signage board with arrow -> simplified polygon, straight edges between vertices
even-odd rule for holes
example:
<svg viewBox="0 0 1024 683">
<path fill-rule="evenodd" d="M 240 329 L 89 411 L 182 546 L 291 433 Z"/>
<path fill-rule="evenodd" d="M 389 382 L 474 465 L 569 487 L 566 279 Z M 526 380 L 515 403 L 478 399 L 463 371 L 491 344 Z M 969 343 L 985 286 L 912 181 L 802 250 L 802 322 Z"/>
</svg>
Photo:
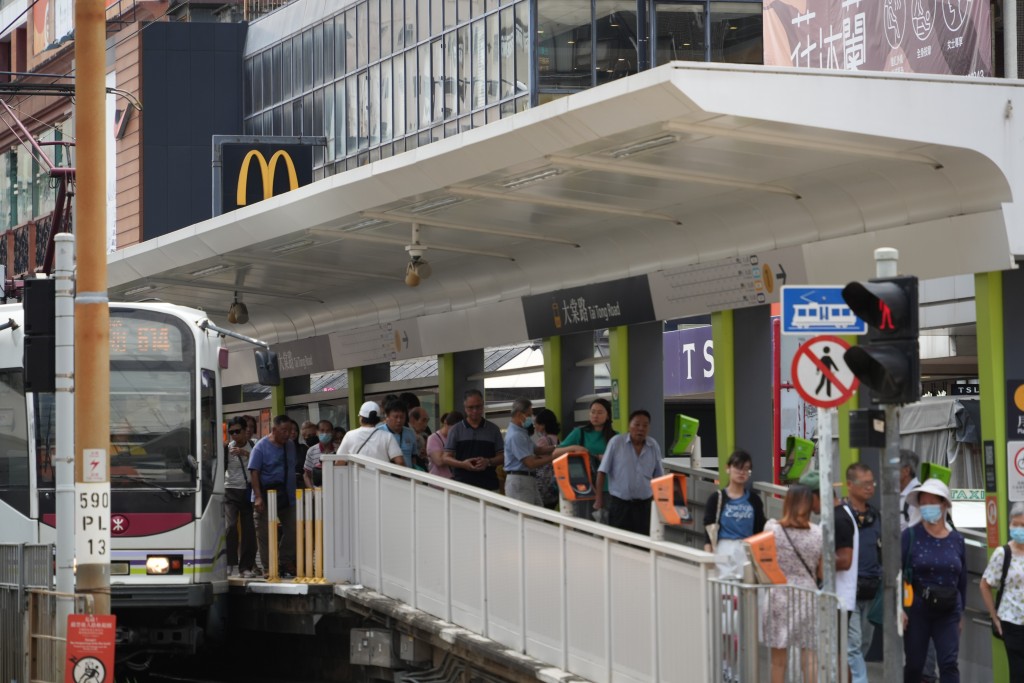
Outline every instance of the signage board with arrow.
<svg viewBox="0 0 1024 683">
<path fill-rule="evenodd" d="M 749 253 L 662 270 L 648 275 L 656 319 L 666 320 L 778 302 L 781 288 L 788 283 L 807 281 L 802 248 L 796 247 L 757 253 Z"/>
</svg>

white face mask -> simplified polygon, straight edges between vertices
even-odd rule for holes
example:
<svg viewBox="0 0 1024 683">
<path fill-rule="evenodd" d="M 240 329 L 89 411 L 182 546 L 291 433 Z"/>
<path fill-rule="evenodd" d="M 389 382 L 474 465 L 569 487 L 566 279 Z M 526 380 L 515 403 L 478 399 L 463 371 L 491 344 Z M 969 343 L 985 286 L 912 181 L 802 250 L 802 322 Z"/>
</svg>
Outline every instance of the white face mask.
<svg viewBox="0 0 1024 683">
<path fill-rule="evenodd" d="M 942 516 L 942 506 L 937 504 L 932 504 L 930 505 L 924 505 L 920 506 L 920 510 L 922 518 L 925 522 L 932 523 L 938 522 Z"/>
</svg>

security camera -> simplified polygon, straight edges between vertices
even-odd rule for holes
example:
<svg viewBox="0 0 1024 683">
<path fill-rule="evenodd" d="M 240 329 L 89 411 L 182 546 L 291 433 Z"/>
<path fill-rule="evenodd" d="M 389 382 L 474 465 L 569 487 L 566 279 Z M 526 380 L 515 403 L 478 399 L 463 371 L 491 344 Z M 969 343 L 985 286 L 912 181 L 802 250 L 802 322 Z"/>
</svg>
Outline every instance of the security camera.
<svg viewBox="0 0 1024 683">
<path fill-rule="evenodd" d="M 417 265 L 411 261 L 407 265 L 405 279 L 405 284 L 410 287 L 415 287 L 419 285 L 421 280 Z"/>
</svg>

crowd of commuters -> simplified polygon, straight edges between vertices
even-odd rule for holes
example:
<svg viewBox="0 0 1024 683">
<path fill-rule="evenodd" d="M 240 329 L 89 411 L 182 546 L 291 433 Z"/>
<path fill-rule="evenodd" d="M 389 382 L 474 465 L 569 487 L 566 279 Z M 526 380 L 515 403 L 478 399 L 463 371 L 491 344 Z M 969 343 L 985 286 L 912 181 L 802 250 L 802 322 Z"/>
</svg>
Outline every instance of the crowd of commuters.
<svg viewBox="0 0 1024 683">
<path fill-rule="evenodd" d="M 751 457 L 738 450 L 727 460 L 728 485 L 709 496 L 705 509 L 705 549 L 726 558 L 741 541 L 763 529 L 774 536 L 778 565 L 791 589 L 770 589 L 760 609 L 760 637 L 771 652 L 771 681 L 785 680 L 789 652 L 800 652 L 800 669 L 809 674 L 815 670 L 815 648 L 822 630 L 813 596 L 821 584 L 824 562 L 835 563 L 835 591 L 840 606 L 847 614 L 847 658 L 850 680 L 859 683 L 868 681 L 866 658 L 882 613 L 881 514 L 870 504 L 877 484 L 869 466 L 856 462 L 846 469 L 847 498 L 837 501 L 820 501 L 818 473 L 810 473 L 788 488 L 781 520 L 765 520 L 762 503 L 749 486 Z M 902 530 L 899 560 L 903 578 L 904 683 L 959 682 L 959 646 L 967 597 L 967 560 L 965 538 L 952 526 L 950 490 L 941 479 L 916 480 L 920 458 L 910 450 L 901 451 L 901 498 L 899 506 Z M 993 553 L 981 583 L 981 596 L 993 622 L 993 633 L 1004 640 L 1012 681 L 1024 680 L 1024 504 L 1016 504 L 1011 511 L 1010 542 Z M 821 504 L 834 504 L 835 552 L 822 556 L 822 531 L 810 516 L 821 511 Z"/>
<path fill-rule="evenodd" d="M 651 479 L 663 473 L 661 447 L 648 434 L 651 418 L 645 409 L 629 415 L 627 434 L 617 434 L 612 426 L 610 402 L 596 398 L 589 407 L 589 420 L 559 440 L 560 426 L 554 412 L 534 409 L 529 399 L 514 400 L 506 433 L 485 418 L 483 393 L 470 389 L 464 396 L 463 410 L 443 414 L 435 432 L 429 429 L 429 414 L 412 394 L 386 397 L 383 408 L 369 400 L 358 409 L 359 426 L 346 433 L 326 420 L 299 425 L 286 416 L 275 417 L 270 434 L 255 442 L 256 421 L 248 415 L 230 420 L 225 455 L 225 506 L 228 563 L 243 577 L 255 576 L 257 547 L 263 568 L 267 566 L 266 495 L 277 490 L 279 515 L 283 524 L 280 571 L 284 577 L 294 571 L 294 487 L 322 485 L 322 455 L 337 452 L 355 454 L 419 469 L 532 504 L 555 508 L 560 500 L 551 463 L 566 452 L 586 455 L 596 476 L 594 502 L 575 503 L 575 515 L 605 520 L 612 526 L 646 535 L 650 530 Z M 873 471 L 857 462 L 846 469 L 847 498 L 823 503 L 834 505 L 835 553 L 823 558 L 820 527 L 811 521 L 811 514 L 820 512 L 819 479 L 813 471 L 788 489 L 781 520 L 767 520 L 760 496 L 751 488 L 752 456 L 739 449 L 727 459 L 727 484 L 710 496 L 705 505 L 705 550 L 727 556 L 745 539 L 766 529 L 774 535 L 779 565 L 790 584 L 812 591 L 819 586 L 823 562 L 835 562 L 837 597 L 848 616 L 847 659 L 852 683 L 868 681 L 866 660 L 880 616 L 882 591 L 881 514 L 870 504 L 877 487 Z M 905 583 L 904 610 L 904 683 L 959 681 L 958 656 L 967 586 L 966 542 L 950 521 L 951 498 L 948 487 L 939 479 L 918 480 L 919 457 L 910 450 L 902 450 L 900 477 L 901 566 Z M 994 634 L 1005 642 L 1012 680 L 1024 680 L 1024 503 L 1011 509 L 1010 543 L 994 551 L 981 583 L 981 597 L 992 618 Z M 762 611 L 761 637 L 771 651 L 771 680 L 784 679 L 790 647 L 799 651 L 803 670 L 812 671 L 819 624 L 811 602 L 796 598 L 801 592 L 771 591 Z"/>
</svg>

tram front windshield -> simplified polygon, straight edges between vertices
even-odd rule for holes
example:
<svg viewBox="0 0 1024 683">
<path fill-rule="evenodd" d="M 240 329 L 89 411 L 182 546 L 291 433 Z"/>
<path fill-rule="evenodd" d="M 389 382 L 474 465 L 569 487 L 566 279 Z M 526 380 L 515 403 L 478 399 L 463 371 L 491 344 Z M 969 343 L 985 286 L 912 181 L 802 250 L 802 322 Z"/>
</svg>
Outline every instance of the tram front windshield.
<svg viewBox="0 0 1024 683">
<path fill-rule="evenodd" d="M 110 479 L 113 487 L 135 489 L 194 488 L 196 481 L 194 400 L 195 374 L 195 345 L 187 327 L 174 317 L 151 311 L 111 309 L 110 433 Z M 40 463 L 39 479 L 41 487 L 53 486 L 53 474 L 55 425 L 52 393 L 36 396 L 37 449 Z"/>
</svg>

